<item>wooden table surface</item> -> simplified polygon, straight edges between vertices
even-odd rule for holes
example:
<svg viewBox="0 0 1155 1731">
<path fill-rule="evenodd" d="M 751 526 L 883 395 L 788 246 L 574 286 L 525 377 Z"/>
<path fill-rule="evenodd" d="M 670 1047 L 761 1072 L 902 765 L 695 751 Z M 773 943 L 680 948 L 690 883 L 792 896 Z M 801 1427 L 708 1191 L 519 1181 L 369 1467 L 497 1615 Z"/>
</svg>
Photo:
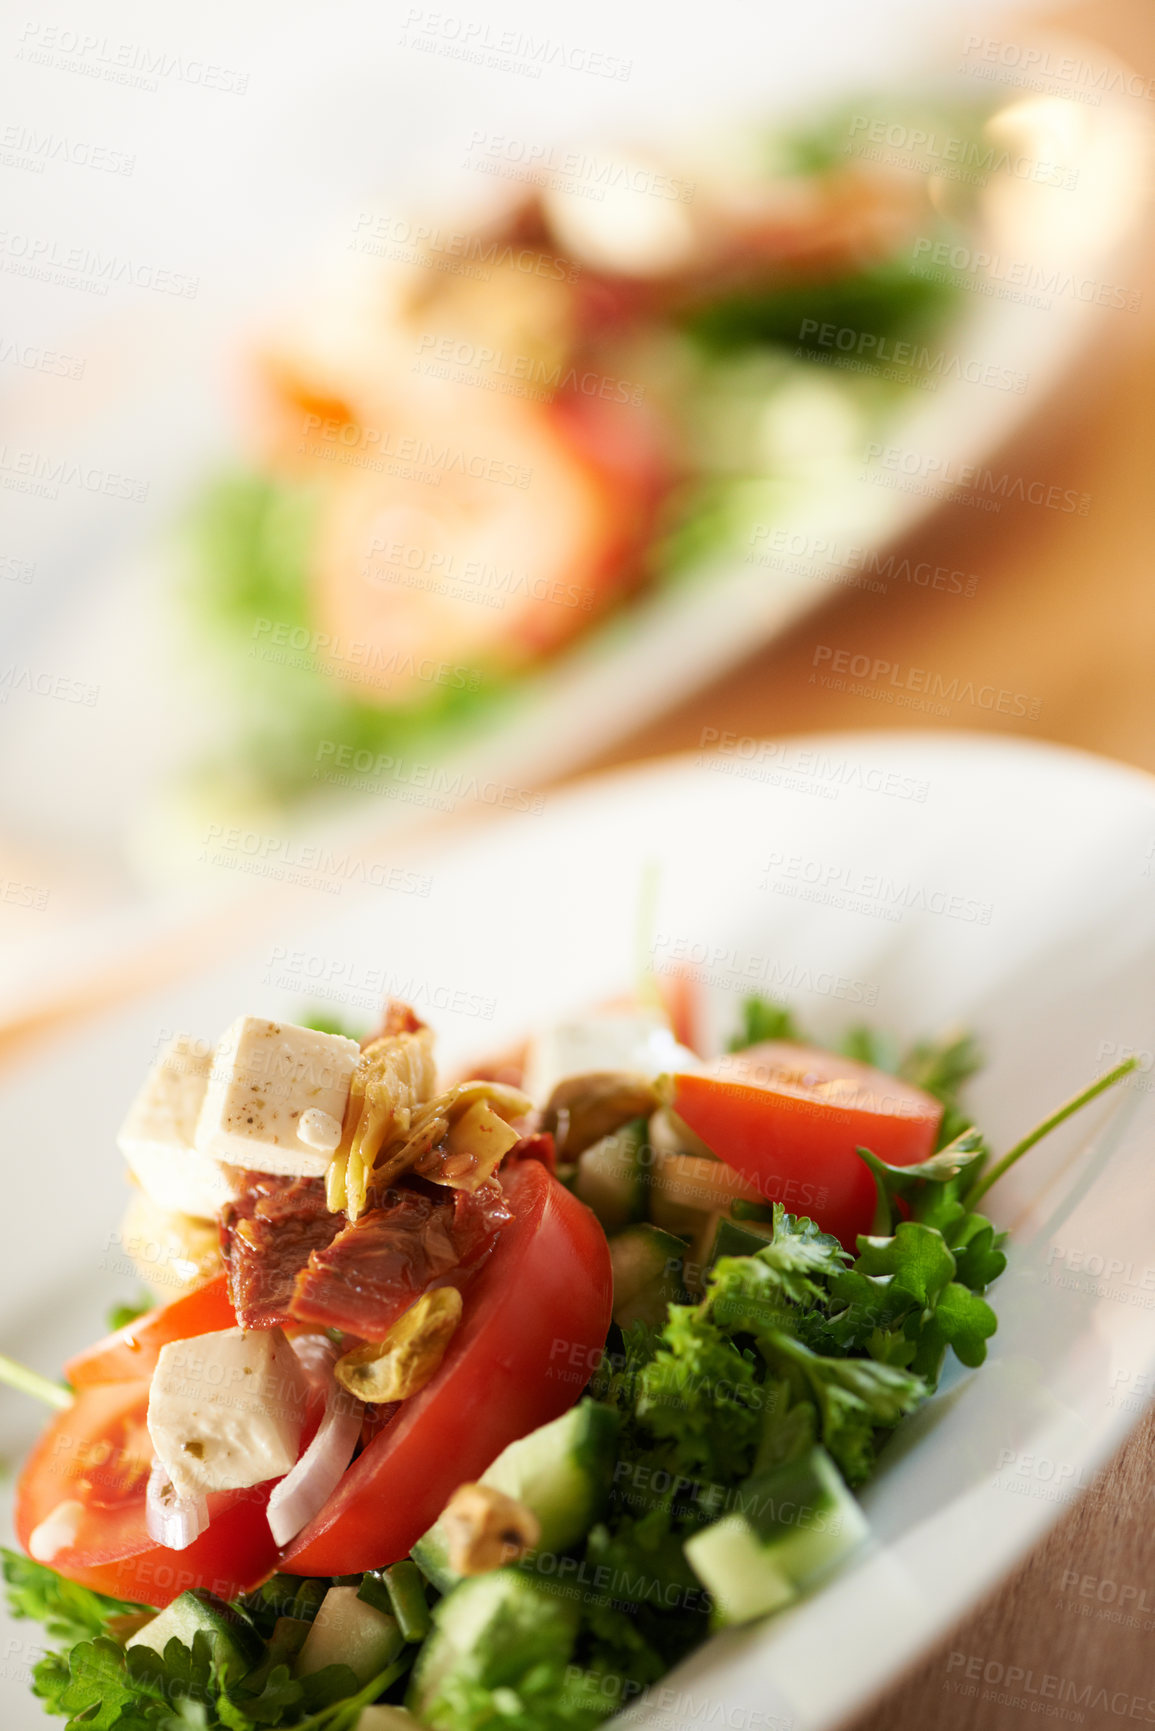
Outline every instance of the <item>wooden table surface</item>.
<svg viewBox="0 0 1155 1731">
<path fill-rule="evenodd" d="M 1127 285 L 1144 290 L 1138 314 L 1106 313 L 1086 359 L 1014 442 L 1009 469 L 1092 494 L 1086 517 L 1066 516 L 1022 502 L 987 516 L 960 503 L 945 505 L 896 551 L 979 575 L 975 595 L 967 597 L 891 584 L 885 596 L 847 589 L 719 685 L 683 704 L 603 759 L 608 764 L 698 747 L 707 726 L 753 736 L 886 726 L 1000 728 L 1087 749 L 1155 771 L 1155 229 L 1148 223 L 1148 237 L 1129 267 Z M 1090 1728 L 1155 1722 L 1155 1413 L 1149 1413 L 1120 1451 L 1097 1495 L 1074 1505 L 1035 1553 L 904 1680 L 853 1721 L 853 1731 L 1013 1731 L 1056 1701 L 967 1678 L 967 1666 L 997 1679 L 999 1664 L 1032 1672 L 1036 1692 L 1045 1673 L 1073 1680 L 1084 1701 L 1053 1716 Z M 1024 691 L 1040 699 L 1038 721 L 1014 720 L 974 710 L 943 722 L 809 683 L 816 642 Z M 1101 42 L 1150 78 L 1155 76 L 1154 0 L 1100 0 L 1054 15 L 1054 23 Z"/>
</svg>

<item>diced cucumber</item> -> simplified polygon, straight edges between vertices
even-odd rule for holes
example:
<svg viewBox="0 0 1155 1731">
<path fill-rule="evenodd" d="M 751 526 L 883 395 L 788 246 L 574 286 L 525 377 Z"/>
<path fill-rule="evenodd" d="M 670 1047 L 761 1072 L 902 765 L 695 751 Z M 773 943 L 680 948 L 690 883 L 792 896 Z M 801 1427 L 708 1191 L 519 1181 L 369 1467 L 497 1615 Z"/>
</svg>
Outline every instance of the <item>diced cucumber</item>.
<svg viewBox="0 0 1155 1731">
<path fill-rule="evenodd" d="M 723 1213 L 715 1213 L 706 1218 L 694 1241 L 691 1259 L 699 1287 L 704 1285 L 705 1275 L 721 1257 L 753 1255 L 773 1239 L 773 1225 L 764 1227 L 756 1223 L 740 1223 Z"/>
<path fill-rule="evenodd" d="M 358 1586 L 358 1597 L 364 1602 L 388 1616 L 394 1616 L 393 1603 L 384 1576 L 384 1571 L 368 1571 L 360 1578 Z"/>
<path fill-rule="evenodd" d="M 288 1615 L 311 1622 L 315 1617 L 329 1589 L 329 1583 L 322 1580 L 305 1577 L 301 1583 Z"/>
<path fill-rule="evenodd" d="M 576 1195 L 592 1209 L 607 1233 L 613 1233 L 641 1218 L 644 1212 L 644 1176 L 640 1157 L 647 1138 L 648 1120 L 639 1118 L 597 1141 L 580 1155 L 573 1188 Z"/>
<path fill-rule="evenodd" d="M 665 1323 L 669 1304 L 683 1300 L 683 1266 L 688 1250 L 683 1240 L 648 1224 L 639 1224 L 628 1228 L 611 1241 L 609 1246 L 613 1275 L 613 1319 L 623 1329 L 638 1321 L 653 1325 Z"/>
<path fill-rule="evenodd" d="M 266 1651 L 266 1656 L 271 1657 L 274 1663 L 292 1664 L 298 1655 L 310 1630 L 311 1624 L 305 1620 L 288 1617 L 277 1618 Z"/>
<path fill-rule="evenodd" d="M 780 1566 L 799 1589 L 807 1587 L 865 1540 L 869 1533 L 867 1517 L 826 1450 L 817 1444 L 797 1461 L 750 1479 L 747 1486 L 762 1502 L 762 1509 L 748 1518 L 764 1542 L 775 1546 Z"/>
<path fill-rule="evenodd" d="M 430 1627 L 430 1613 L 421 1572 L 415 1563 L 406 1559 L 382 1570 L 366 1573 L 360 1585 L 359 1597 L 395 1618 L 407 1643 L 423 1640 Z"/>
<path fill-rule="evenodd" d="M 362 1686 L 388 1667 L 401 1651 L 405 1642 L 395 1619 L 362 1600 L 355 1586 L 330 1586 L 297 1658 L 295 1670 L 298 1676 L 308 1675 L 331 1665 L 344 1665 L 353 1671 Z"/>
<path fill-rule="evenodd" d="M 655 1153 L 686 1153 L 714 1159 L 713 1152 L 707 1146 L 668 1105 L 664 1105 L 651 1115 L 649 1126 L 650 1142 Z M 659 1082 L 658 1092 L 660 1096 L 667 1091 L 669 1078 Z"/>
<path fill-rule="evenodd" d="M 867 1520 L 825 1449 L 816 1445 L 798 1460 L 745 1481 L 737 1494 L 738 1509 L 686 1540 L 685 1553 L 694 1570 L 714 1598 L 716 1623 L 741 1623 L 777 1609 L 857 1546 L 869 1532 Z"/>
<path fill-rule="evenodd" d="M 729 1165 L 711 1156 L 655 1152 L 650 1171 L 649 1217 L 654 1224 L 667 1231 L 691 1237 L 699 1231 L 704 1217 L 716 1213 L 729 1213 L 735 1201 L 740 1200 L 760 1205 L 763 1199 L 746 1178 Z"/>
<path fill-rule="evenodd" d="M 269 1680 L 274 1669 L 279 1666 L 293 1667 L 310 1629 L 310 1622 L 289 1617 L 278 1617 L 266 1644 L 259 1664 L 245 1675 L 245 1684 L 257 1696 Z"/>
<path fill-rule="evenodd" d="M 610 1481 L 619 1418 L 615 1410 L 586 1398 L 560 1417 L 510 1445 L 482 1475 L 480 1481 L 514 1498 L 534 1512 L 541 1526 L 540 1551 L 555 1553 L 568 1549 L 586 1533 L 600 1515 Z M 413 1560 L 440 1591 L 448 1592 L 461 1577 L 449 1565 L 447 1544 L 439 1521 L 413 1546 Z"/>
<path fill-rule="evenodd" d="M 714 1601 L 713 1621 L 720 1626 L 747 1622 L 783 1607 L 796 1596 L 796 1590 L 742 1516 L 733 1513 L 686 1539 L 684 1548 L 687 1559 Z"/>
<path fill-rule="evenodd" d="M 167 1643 L 174 1638 L 191 1649 L 196 1633 L 204 1633 L 208 1638 L 213 1657 L 225 1677 L 233 1680 L 249 1671 L 262 1655 L 263 1645 L 256 1631 L 246 1618 L 221 1599 L 202 1589 L 193 1589 L 180 1595 L 128 1641 L 127 1646 L 145 1646 L 163 1656 Z"/>
<path fill-rule="evenodd" d="M 514 1688 L 539 1665 L 566 1663 L 572 1653 L 580 1611 L 576 1603 L 558 1598 L 542 1583 L 516 1569 L 504 1568 L 464 1580 L 434 1608 L 432 1632 L 420 1651 L 406 1703 L 422 1724 L 434 1728 L 461 1725 L 449 1697 L 466 1683 L 489 1689 Z"/>
<path fill-rule="evenodd" d="M 450 1567 L 448 1547 L 439 1519 L 413 1546 L 411 1556 L 426 1577 L 438 1592 L 445 1594 L 451 1591 L 462 1577 Z"/>
<path fill-rule="evenodd" d="M 773 1227 L 773 1205 L 769 1203 L 757 1202 L 742 1198 L 738 1198 L 731 1204 L 730 1215 L 733 1220 L 745 1224 Z"/>
</svg>

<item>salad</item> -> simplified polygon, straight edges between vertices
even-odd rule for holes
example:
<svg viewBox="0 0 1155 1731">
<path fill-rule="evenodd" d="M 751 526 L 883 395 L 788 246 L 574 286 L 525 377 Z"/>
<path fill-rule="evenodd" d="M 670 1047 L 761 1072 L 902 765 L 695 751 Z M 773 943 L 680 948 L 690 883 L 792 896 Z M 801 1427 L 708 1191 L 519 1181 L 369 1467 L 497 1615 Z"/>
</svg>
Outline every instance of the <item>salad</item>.
<svg viewBox="0 0 1155 1731">
<path fill-rule="evenodd" d="M 394 1000 L 371 1037 L 241 1016 L 214 1046 L 180 1035 L 160 1052 L 118 1136 L 134 1194 L 123 1232 L 161 1302 L 139 1310 L 66 1364 L 60 1384 L 4 1359 L 0 1376 L 58 1409 L 19 1476 L 15 1527 L 25 1554 L 4 1553 L 12 1610 L 43 1623 L 48 1644 L 32 1684 L 46 1711 L 97 1731 L 417 1731 L 582 1731 L 636 1700 L 713 1630 L 770 1615 L 809 1591 L 868 1536 L 857 1496 L 893 1431 L 933 1393 L 949 1356 L 977 1368 L 997 1321 L 985 1294 L 1005 1266 L 1004 1236 L 977 1207 L 993 1183 L 1043 1135 L 1130 1070 L 1119 1064 L 996 1159 L 960 1102 L 978 1055 L 967 1037 L 898 1052 L 871 1030 L 851 1029 L 837 1051 L 807 1043 L 788 1010 L 751 998 L 727 1053 L 709 1060 L 695 1053 L 685 1017 L 643 1002 L 614 1006 L 543 1031 L 518 1052 L 452 1082 L 437 1075 L 432 1029 Z"/>
<path fill-rule="evenodd" d="M 356 784 L 317 753 L 320 740 L 354 766 L 450 742 L 505 701 L 517 683 L 644 594 L 749 558 L 753 538 L 858 471 L 862 451 L 928 386 L 958 291 L 911 268 L 920 245 L 973 238 L 985 222 L 985 190 L 927 174 L 925 163 L 862 147 L 853 115 L 877 109 L 877 101 L 789 130 L 754 129 L 693 148 L 578 154 L 590 177 L 578 187 L 547 173 L 483 183 L 502 197 L 475 199 L 463 217 L 360 211 L 324 285 L 293 314 L 265 320 L 250 357 L 245 462 L 208 490 L 196 515 L 196 558 L 189 598 L 237 718 L 206 781 L 244 803 L 279 805 Z M 990 105 L 889 97 L 885 110 L 923 136 L 943 131 L 990 158 Z"/>
</svg>

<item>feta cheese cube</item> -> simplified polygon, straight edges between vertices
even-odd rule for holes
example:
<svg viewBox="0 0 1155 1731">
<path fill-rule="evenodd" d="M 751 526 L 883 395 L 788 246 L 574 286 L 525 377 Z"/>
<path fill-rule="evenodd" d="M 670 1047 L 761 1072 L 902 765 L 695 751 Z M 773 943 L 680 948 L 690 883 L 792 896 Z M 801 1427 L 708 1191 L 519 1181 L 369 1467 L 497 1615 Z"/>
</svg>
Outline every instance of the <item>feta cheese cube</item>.
<svg viewBox="0 0 1155 1731">
<path fill-rule="evenodd" d="M 144 1190 L 134 1185 L 119 1233 L 119 1246 L 126 1254 L 112 1265 L 128 1272 L 134 1269 L 141 1282 L 153 1291 L 158 1302 L 167 1303 L 221 1271 L 220 1231 L 216 1221 L 161 1209 Z"/>
<path fill-rule="evenodd" d="M 164 1345 L 151 1384 L 147 1423 L 155 1452 L 181 1498 L 254 1485 L 286 1474 L 297 1461 L 309 1390 L 308 1378 L 280 1328 L 249 1331 L 236 1328 Z"/>
<path fill-rule="evenodd" d="M 524 1087 L 537 1104 L 544 1105 L 558 1082 L 570 1076 L 603 1072 L 624 1072 L 652 1080 L 665 1071 L 700 1068 L 700 1060 L 678 1042 L 660 1010 L 622 1008 L 596 1012 L 553 1026 L 533 1040 L 527 1058 Z"/>
<path fill-rule="evenodd" d="M 180 1034 L 161 1051 L 132 1105 L 118 1135 L 118 1145 L 138 1183 L 156 1205 L 169 1212 L 211 1219 L 235 1191 L 237 1176 L 211 1155 L 194 1147 L 196 1126 L 205 1093 L 212 1061 L 212 1051 Z"/>
<path fill-rule="evenodd" d="M 202 1152 L 244 1167 L 280 1175 L 316 1177 L 325 1175 L 339 1140 L 352 1074 L 361 1053 L 357 1042 L 343 1037 L 253 1017 L 241 1017 L 223 1034 L 214 1058 L 196 1132 L 196 1145 Z"/>
</svg>

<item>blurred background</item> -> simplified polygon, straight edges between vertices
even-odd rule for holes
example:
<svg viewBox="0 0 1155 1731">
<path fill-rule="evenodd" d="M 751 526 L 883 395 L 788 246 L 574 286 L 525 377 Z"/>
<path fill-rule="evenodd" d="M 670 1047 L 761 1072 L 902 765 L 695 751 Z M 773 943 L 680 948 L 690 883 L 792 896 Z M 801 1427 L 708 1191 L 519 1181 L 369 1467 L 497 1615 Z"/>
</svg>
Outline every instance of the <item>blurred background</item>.
<svg viewBox="0 0 1155 1731">
<path fill-rule="evenodd" d="M 404 867 L 406 845 L 427 831 L 535 810 L 572 776 L 665 753 L 720 749 L 741 766 L 761 737 L 877 728 L 989 729 L 1062 742 L 1155 770 L 1151 548 L 1155 254 L 1151 220 L 1155 21 L 1148 0 L 1065 7 L 890 0 L 765 10 L 731 0 L 701 10 L 503 5 L 208 4 L 167 14 L 121 0 L 91 10 L 65 0 L 5 24 L 0 241 L 0 1043 L 9 1055 L 46 1027 L 204 962 L 261 922 Z M 876 1722 L 943 1722 L 937 1660 Z M 1049 1629 L 1025 1581 L 981 1615 Z M 1097 1533 L 1078 1516 L 1050 1542 L 1092 1555 Z M 1140 1472 L 1152 1445 L 1141 1437 L 1123 1470 Z"/>
<path fill-rule="evenodd" d="M 76 994 L 179 962 L 182 941 L 244 903 L 325 892 L 324 848 L 395 851 L 419 827 L 528 808 L 575 771 L 705 744 L 842 727 L 993 727 L 1071 742 L 1147 766 L 1155 752 L 1147 693 L 1151 123 L 1155 48 L 1148 9 L 886 4 L 867 20 L 841 4 L 761 21 L 737 0 L 712 18 L 709 43 L 604 5 L 572 24 L 537 10 L 390 11 L 211 6 L 166 27 L 129 3 L 17 23 L 6 67 L 0 461 L 5 523 L 0 552 L 0 853 L 1 1007 L 12 1027 Z"/>
</svg>

